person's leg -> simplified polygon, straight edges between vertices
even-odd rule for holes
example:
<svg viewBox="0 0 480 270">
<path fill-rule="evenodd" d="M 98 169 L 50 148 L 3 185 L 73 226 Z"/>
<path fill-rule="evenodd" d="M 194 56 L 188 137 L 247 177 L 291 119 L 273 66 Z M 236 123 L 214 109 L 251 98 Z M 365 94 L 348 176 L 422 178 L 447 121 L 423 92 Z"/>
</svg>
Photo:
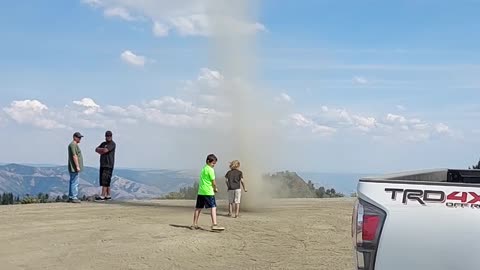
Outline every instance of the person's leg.
<svg viewBox="0 0 480 270">
<path fill-rule="evenodd" d="M 230 218 L 233 214 L 233 203 L 228 203 L 228 215 Z"/>
<path fill-rule="evenodd" d="M 192 229 L 196 229 L 198 226 L 198 222 L 201 211 L 205 206 L 205 201 L 204 196 L 198 195 L 197 196 L 197 197 L 195 209 L 194 213 Z"/>
<path fill-rule="evenodd" d="M 235 217 L 238 217 L 239 215 L 240 207 L 240 203 L 235 203 L 235 207 L 236 211 Z"/>
<path fill-rule="evenodd" d="M 217 225 L 216 208 L 217 207 L 212 207 L 211 210 L 211 215 L 212 225 L 215 226 Z"/>
<path fill-rule="evenodd" d="M 217 207 L 216 203 L 215 196 L 208 196 L 205 198 L 206 202 L 206 207 L 211 209 L 211 216 L 212 226 L 217 226 Z"/>
<path fill-rule="evenodd" d="M 208 199 L 207 207 L 210 208 L 211 208 L 211 215 L 212 225 L 211 229 L 215 231 L 224 230 L 225 228 L 218 226 L 217 221 L 217 207 L 216 203 L 215 196 L 209 196 Z"/>
<path fill-rule="evenodd" d="M 196 208 L 194 212 L 193 226 L 196 227 L 198 226 L 199 217 L 201 213 L 202 208 L 201 210 L 201 208 Z"/>
<path fill-rule="evenodd" d="M 99 172 L 99 185 L 101 188 L 101 194 L 99 198 L 100 199 L 104 199 L 105 195 L 103 184 L 103 167 L 100 167 Z"/>
<path fill-rule="evenodd" d="M 106 199 L 111 199 L 110 188 L 111 184 L 111 180 L 113 172 L 114 171 L 110 168 L 106 168 L 105 171 L 105 176 L 104 174 L 105 180 L 105 184 L 104 182 L 105 189 Z"/>
<path fill-rule="evenodd" d="M 70 185 L 71 193 L 69 198 L 72 200 L 78 200 L 78 196 L 79 180 L 79 174 L 77 173 L 73 173 L 72 175 L 71 173 Z"/>
<path fill-rule="evenodd" d="M 106 188 L 102 186 L 101 189 L 102 190 L 101 193 L 100 198 L 103 199 L 106 197 Z"/>
<path fill-rule="evenodd" d="M 233 216 L 234 212 L 233 206 L 235 205 L 233 205 L 234 199 L 234 195 L 233 190 L 228 190 L 228 195 L 229 207 L 229 211 L 228 216 Z"/>
<path fill-rule="evenodd" d="M 238 218 L 239 216 L 240 207 L 241 195 L 241 189 L 237 189 L 236 191 L 235 189 L 235 201 L 234 199 L 235 207 L 235 217 Z"/>
<path fill-rule="evenodd" d="M 96 197 L 95 199 L 98 200 L 104 200 L 105 196 L 105 194 L 103 184 L 103 169 L 101 166 L 99 169 L 99 185 L 101 188 L 101 195 Z"/>
<path fill-rule="evenodd" d="M 69 200 L 72 200 L 73 198 L 73 183 L 75 176 L 76 173 L 70 173 L 69 188 L 69 192 L 68 196 Z"/>
</svg>

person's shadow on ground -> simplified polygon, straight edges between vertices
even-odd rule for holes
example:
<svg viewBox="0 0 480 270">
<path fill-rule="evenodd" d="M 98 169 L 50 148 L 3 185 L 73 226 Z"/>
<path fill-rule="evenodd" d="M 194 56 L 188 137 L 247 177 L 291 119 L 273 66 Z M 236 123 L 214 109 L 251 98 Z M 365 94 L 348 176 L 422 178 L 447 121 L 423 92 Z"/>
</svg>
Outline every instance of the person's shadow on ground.
<svg viewBox="0 0 480 270">
<path fill-rule="evenodd" d="M 209 232 L 217 233 L 217 231 L 213 231 L 208 229 L 205 229 L 201 227 L 198 227 L 198 229 L 192 229 L 192 227 L 190 226 L 184 225 L 172 224 L 168 224 L 172 227 L 177 228 L 181 228 L 195 231 L 196 230 L 202 231 Z"/>
</svg>

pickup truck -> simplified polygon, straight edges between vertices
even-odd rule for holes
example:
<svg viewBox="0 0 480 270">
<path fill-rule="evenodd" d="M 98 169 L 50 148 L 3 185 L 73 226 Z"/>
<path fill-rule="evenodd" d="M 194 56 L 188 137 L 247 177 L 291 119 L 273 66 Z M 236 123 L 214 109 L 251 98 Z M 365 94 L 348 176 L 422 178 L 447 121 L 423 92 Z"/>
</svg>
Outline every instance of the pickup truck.
<svg viewBox="0 0 480 270">
<path fill-rule="evenodd" d="M 415 171 L 374 177 L 366 177 L 359 180 L 357 191 L 357 200 L 354 207 L 352 222 L 352 234 L 354 245 L 356 264 L 356 269 L 360 270 L 455 270 L 480 269 L 480 170 L 467 170 L 440 169 L 436 170 Z"/>
</svg>

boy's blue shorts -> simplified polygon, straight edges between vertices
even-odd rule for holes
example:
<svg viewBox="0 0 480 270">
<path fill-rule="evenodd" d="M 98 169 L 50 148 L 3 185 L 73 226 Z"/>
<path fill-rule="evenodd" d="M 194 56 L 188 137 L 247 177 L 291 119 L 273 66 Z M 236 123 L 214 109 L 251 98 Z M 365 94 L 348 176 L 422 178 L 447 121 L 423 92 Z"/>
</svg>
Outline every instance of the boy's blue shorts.
<svg viewBox="0 0 480 270">
<path fill-rule="evenodd" d="M 197 195 L 196 208 L 198 209 L 207 208 L 212 208 L 216 207 L 216 203 L 215 196 L 201 195 Z"/>
</svg>

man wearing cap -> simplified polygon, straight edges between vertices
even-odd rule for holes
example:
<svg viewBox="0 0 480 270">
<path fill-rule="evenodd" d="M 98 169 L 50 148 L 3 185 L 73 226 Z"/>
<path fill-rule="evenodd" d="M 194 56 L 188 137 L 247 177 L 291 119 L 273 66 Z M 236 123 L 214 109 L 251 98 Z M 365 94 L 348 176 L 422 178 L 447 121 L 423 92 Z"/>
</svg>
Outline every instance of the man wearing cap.
<svg viewBox="0 0 480 270">
<path fill-rule="evenodd" d="M 68 167 L 70 175 L 69 190 L 69 202 L 76 203 L 80 203 L 80 200 L 78 198 L 79 174 L 83 169 L 83 158 L 82 153 L 80 149 L 79 144 L 83 136 L 80 132 L 75 132 L 73 135 L 73 141 L 69 144 L 68 149 Z"/>
<path fill-rule="evenodd" d="M 99 178 L 100 186 L 102 187 L 102 191 L 101 196 L 96 198 L 98 200 L 111 200 L 111 195 L 110 190 L 111 180 L 113 172 L 115 160 L 115 153 L 116 145 L 112 138 L 112 131 L 106 131 L 105 136 L 105 141 L 100 144 L 96 149 L 96 151 L 100 156 L 100 167 Z"/>
</svg>

